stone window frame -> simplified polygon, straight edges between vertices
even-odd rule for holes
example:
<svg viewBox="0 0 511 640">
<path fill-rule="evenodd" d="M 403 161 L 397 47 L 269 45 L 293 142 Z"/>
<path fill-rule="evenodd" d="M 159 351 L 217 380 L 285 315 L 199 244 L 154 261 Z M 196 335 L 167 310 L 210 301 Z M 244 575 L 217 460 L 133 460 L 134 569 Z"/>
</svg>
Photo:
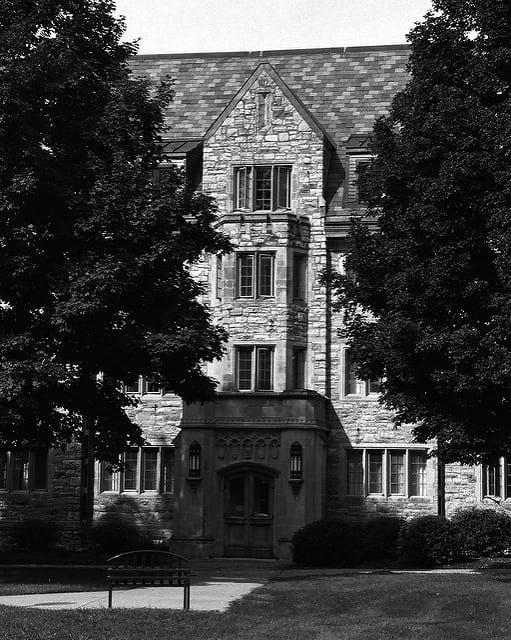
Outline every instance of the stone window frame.
<svg viewBox="0 0 511 640">
<path fill-rule="evenodd" d="M 380 395 L 380 391 L 379 386 L 384 378 L 381 378 L 375 381 L 369 380 L 363 380 L 358 378 L 351 373 L 354 364 L 351 360 L 350 355 L 350 348 L 345 345 L 342 349 L 341 360 L 342 360 L 341 373 L 341 397 L 349 399 L 360 399 L 360 398 L 377 400 Z M 350 387 L 355 390 L 350 391 Z"/>
<path fill-rule="evenodd" d="M 345 494 L 349 496 L 393 498 L 424 498 L 429 497 L 428 492 L 428 449 L 424 447 L 411 447 L 407 445 L 383 446 L 376 445 L 372 446 L 356 446 L 345 449 L 346 455 L 346 487 Z M 396 475 L 392 468 L 392 456 L 402 455 L 402 481 L 396 490 Z M 380 456 L 381 463 L 378 470 L 371 471 L 371 456 Z M 361 458 L 357 468 L 350 464 L 350 455 L 354 457 L 354 453 Z M 420 467 L 413 459 L 413 455 L 421 457 Z M 380 491 L 371 486 L 372 482 L 379 482 Z M 357 491 L 350 490 L 355 485 L 359 487 Z M 375 475 L 371 479 L 371 474 Z"/>
<path fill-rule="evenodd" d="M 126 384 L 123 385 L 123 392 L 129 395 L 140 395 L 159 396 L 163 395 L 164 391 L 163 387 L 157 385 L 157 390 L 149 390 L 152 383 L 149 377 L 140 375 L 136 380 L 134 384 L 130 385 Z M 137 387 L 131 390 L 130 387 Z"/>
<path fill-rule="evenodd" d="M 50 470 L 49 461 L 49 448 L 41 447 L 36 448 L 20 448 L 9 451 L 4 451 L 0 452 L 0 493 L 48 493 L 48 487 Z M 17 461 L 20 455 L 24 456 L 26 462 L 23 466 L 22 471 L 21 486 L 16 482 Z"/>
<path fill-rule="evenodd" d="M 125 462 L 127 452 L 137 452 L 137 457 L 135 471 L 135 488 L 126 488 L 126 470 L 108 472 L 109 463 L 102 461 L 96 461 L 97 493 L 103 495 L 118 495 L 122 494 L 135 495 L 148 495 L 175 494 L 175 446 L 149 446 L 129 448 L 122 456 L 122 461 Z M 145 476 L 146 464 L 146 455 L 147 451 L 156 452 L 156 465 L 154 477 L 156 487 L 148 489 Z M 107 473 L 110 478 L 107 483 Z M 170 469 L 170 474 L 165 470 Z"/>
<path fill-rule="evenodd" d="M 245 343 L 234 345 L 235 381 L 235 388 L 241 393 L 266 392 L 272 392 L 275 388 L 275 344 Z M 240 355 L 242 351 L 251 351 L 250 382 L 250 388 L 240 388 Z M 259 355 L 261 351 L 266 351 L 270 352 L 270 388 L 261 388 L 259 381 L 260 368 Z"/>
<path fill-rule="evenodd" d="M 276 255 L 276 251 L 239 251 L 235 253 L 236 267 L 236 298 L 240 299 L 275 298 L 275 281 Z M 240 264 L 241 260 L 248 257 L 252 257 L 252 262 L 250 280 L 252 293 L 249 295 L 242 295 L 242 284 L 241 286 L 242 269 Z M 262 293 L 262 266 L 263 259 L 270 259 L 271 264 L 270 289 L 271 293 Z"/>
<path fill-rule="evenodd" d="M 292 185 L 293 165 L 289 163 L 254 163 L 252 164 L 239 164 L 232 166 L 233 206 L 233 211 L 251 212 L 288 211 L 292 209 Z M 257 171 L 270 169 L 271 173 L 269 181 L 269 196 L 258 198 Z M 258 200 L 269 201 L 269 206 L 257 207 Z M 280 193 L 285 184 L 284 194 Z M 282 198 L 286 201 L 282 207 Z M 281 176 L 284 171 L 284 177 Z M 264 191 L 268 191 L 267 187 Z"/>
</svg>

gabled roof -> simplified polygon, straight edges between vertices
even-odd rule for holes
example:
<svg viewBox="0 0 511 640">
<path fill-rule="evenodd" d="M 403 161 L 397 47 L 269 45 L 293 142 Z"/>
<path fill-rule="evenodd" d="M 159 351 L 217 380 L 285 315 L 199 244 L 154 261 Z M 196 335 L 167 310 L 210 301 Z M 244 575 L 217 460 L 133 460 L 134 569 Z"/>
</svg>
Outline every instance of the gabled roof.
<svg viewBox="0 0 511 640">
<path fill-rule="evenodd" d="M 402 45 L 385 46 L 250 52 L 149 55 L 138 56 L 132 59 L 131 65 L 135 73 L 149 77 L 155 82 L 170 77 L 174 79 L 175 96 L 166 118 L 170 127 L 167 138 L 202 138 L 219 117 L 260 64 L 269 63 L 282 81 L 338 148 L 342 148 L 350 135 L 371 132 L 374 120 L 387 112 L 393 95 L 403 87 L 408 78 L 406 67 L 409 49 Z"/>
<path fill-rule="evenodd" d="M 335 149 L 335 144 L 330 140 L 327 133 L 294 93 L 287 86 L 269 63 L 263 63 L 257 66 L 257 67 L 232 99 L 224 110 L 207 131 L 204 138 L 207 139 L 213 135 L 235 108 L 238 103 L 254 84 L 263 73 L 268 74 L 305 121 L 306 121 L 319 138 L 325 140 Z"/>
</svg>

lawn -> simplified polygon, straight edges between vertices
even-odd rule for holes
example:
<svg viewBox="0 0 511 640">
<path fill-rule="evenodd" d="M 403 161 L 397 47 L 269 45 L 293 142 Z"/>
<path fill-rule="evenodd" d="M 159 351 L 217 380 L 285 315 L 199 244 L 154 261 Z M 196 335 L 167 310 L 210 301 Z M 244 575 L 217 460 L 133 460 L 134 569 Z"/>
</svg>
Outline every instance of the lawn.
<svg viewBox="0 0 511 640">
<path fill-rule="evenodd" d="M 13 640 L 139 640 L 260 640 L 394 640 L 398 638 L 448 640 L 508 639 L 511 635 L 511 574 L 506 566 L 494 565 L 482 570 L 479 574 L 406 574 L 340 572 L 334 576 L 298 576 L 292 579 L 278 578 L 237 602 L 225 613 L 210 613 L 154 610 L 129 610 L 47 611 L 0 607 L 0 639 Z"/>
</svg>

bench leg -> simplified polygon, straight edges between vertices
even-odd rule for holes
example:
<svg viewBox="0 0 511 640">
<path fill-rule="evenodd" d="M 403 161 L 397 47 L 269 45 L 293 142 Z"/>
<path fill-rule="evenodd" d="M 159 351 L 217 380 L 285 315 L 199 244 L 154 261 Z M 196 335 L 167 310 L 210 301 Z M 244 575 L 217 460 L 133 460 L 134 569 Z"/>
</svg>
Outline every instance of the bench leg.
<svg viewBox="0 0 511 640">
<path fill-rule="evenodd" d="M 189 585 L 184 587 L 184 610 L 189 610 L 190 608 L 190 587 Z"/>
<path fill-rule="evenodd" d="M 112 608 L 112 587 L 109 588 L 108 599 L 108 608 Z"/>
</svg>

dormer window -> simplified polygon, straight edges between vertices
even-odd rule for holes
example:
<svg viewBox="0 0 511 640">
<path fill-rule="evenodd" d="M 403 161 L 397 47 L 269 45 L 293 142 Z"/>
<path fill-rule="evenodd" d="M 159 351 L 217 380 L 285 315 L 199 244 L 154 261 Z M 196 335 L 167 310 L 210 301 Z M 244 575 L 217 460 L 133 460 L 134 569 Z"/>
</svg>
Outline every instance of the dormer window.
<svg viewBox="0 0 511 640">
<path fill-rule="evenodd" d="M 291 165 L 258 165 L 254 166 L 234 167 L 234 210 L 260 211 L 270 211 L 280 209 L 289 209 L 291 202 Z"/>
<path fill-rule="evenodd" d="M 346 145 L 346 177 L 344 201 L 346 206 L 358 207 L 364 204 L 360 199 L 359 179 L 372 161 L 373 156 L 369 147 L 371 139 L 368 135 L 363 134 L 361 135 L 355 135 L 351 136 Z"/>
</svg>

